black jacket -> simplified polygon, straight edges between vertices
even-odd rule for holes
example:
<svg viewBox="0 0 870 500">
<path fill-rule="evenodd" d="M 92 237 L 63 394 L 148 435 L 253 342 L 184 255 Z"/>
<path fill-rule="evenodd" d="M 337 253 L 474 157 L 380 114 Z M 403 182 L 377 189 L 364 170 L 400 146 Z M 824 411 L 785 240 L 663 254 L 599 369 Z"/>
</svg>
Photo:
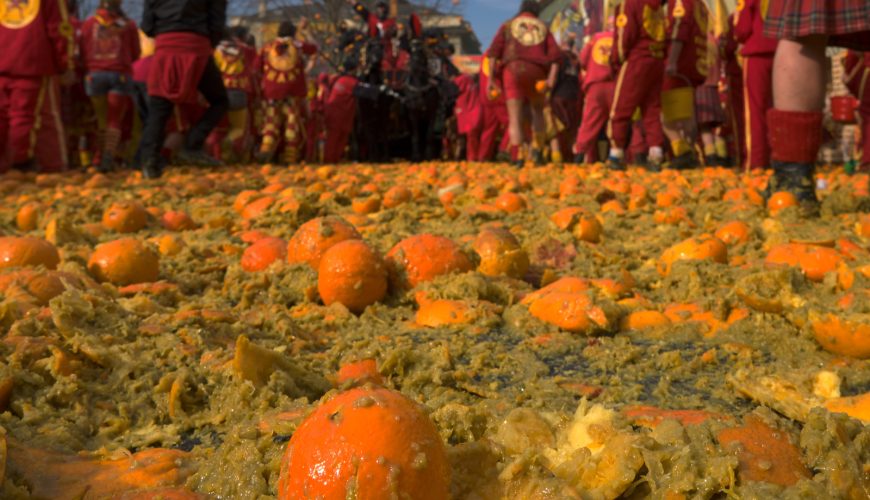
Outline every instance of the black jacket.
<svg viewBox="0 0 870 500">
<path fill-rule="evenodd" d="M 199 34 L 209 38 L 213 46 L 217 45 L 222 37 L 226 22 L 227 0 L 146 0 L 144 10 L 141 28 L 146 35 L 153 38 L 160 34 L 172 32 L 190 32 Z"/>
</svg>

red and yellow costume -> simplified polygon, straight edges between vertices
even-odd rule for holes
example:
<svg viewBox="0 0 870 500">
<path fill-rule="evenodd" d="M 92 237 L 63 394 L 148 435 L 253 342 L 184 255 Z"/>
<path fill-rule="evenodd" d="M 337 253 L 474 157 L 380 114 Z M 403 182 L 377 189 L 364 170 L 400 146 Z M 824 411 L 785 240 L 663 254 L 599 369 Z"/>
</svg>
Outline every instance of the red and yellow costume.
<svg viewBox="0 0 870 500">
<path fill-rule="evenodd" d="M 60 115 L 59 74 L 74 71 L 74 29 L 70 19 L 65 0 L 1 0 L 0 5 L 0 105 L 0 169 L 7 169 L 10 165 L 23 165 L 35 160 L 47 171 L 58 171 L 67 168 L 67 157 L 64 133 Z"/>
<path fill-rule="evenodd" d="M 132 73 L 132 65 L 140 57 L 140 47 L 138 29 L 133 21 L 116 15 L 101 7 L 96 14 L 82 24 L 80 38 L 80 53 L 86 73 L 86 88 L 95 110 L 102 149 L 93 152 L 95 163 L 99 163 L 101 155 L 110 160 L 114 160 L 114 156 L 124 133 L 127 114 L 132 107 L 129 85 Z"/>
<path fill-rule="evenodd" d="M 215 62 L 222 75 L 224 84 L 230 101 L 230 107 L 226 116 L 210 136 L 208 141 L 210 152 L 217 158 L 247 162 L 249 149 L 252 142 L 252 115 L 258 91 L 257 54 L 254 48 L 238 40 L 221 42 L 216 48 L 214 54 Z"/>
<path fill-rule="evenodd" d="M 312 44 L 288 38 L 279 38 L 263 47 L 260 52 L 257 67 L 261 75 L 261 94 L 264 101 L 265 110 L 263 137 L 260 154 L 271 156 L 283 145 L 284 161 L 288 163 L 295 163 L 299 161 L 305 143 L 304 134 L 304 101 L 307 94 L 307 87 L 305 73 L 305 56 L 315 54 L 318 48 Z"/>
<path fill-rule="evenodd" d="M 773 60 L 777 46 L 777 40 L 764 36 L 763 30 L 765 14 L 762 9 L 766 7 L 768 2 L 760 0 L 741 0 L 738 5 L 734 20 L 734 35 L 737 41 L 742 44 L 741 53 L 744 59 L 743 73 L 744 105 L 744 113 L 747 123 L 744 142 L 747 150 L 747 168 L 767 168 L 770 162 L 770 149 L 768 144 L 766 112 L 773 104 L 772 76 L 773 70 Z"/>
<path fill-rule="evenodd" d="M 610 62 L 613 48 L 614 36 L 613 32 L 605 31 L 596 34 L 584 46 L 580 54 L 580 62 L 582 73 L 583 90 L 585 97 L 583 115 L 577 135 L 574 150 L 579 154 L 585 155 L 586 162 L 597 161 L 597 141 L 600 134 L 606 125 L 612 105 L 615 85 L 612 66 Z"/>
<path fill-rule="evenodd" d="M 844 67 L 845 71 L 844 82 L 849 90 L 859 101 L 859 113 L 861 121 L 862 151 L 862 157 L 861 164 L 862 170 L 870 170 L 870 52 L 862 52 L 849 51 L 844 61 Z"/>
<path fill-rule="evenodd" d="M 618 7 L 616 19 L 615 48 L 612 52 L 612 62 L 620 68 L 616 83 L 608 133 L 613 148 L 624 149 L 628 140 L 632 117 L 636 109 L 640 108 L 647 142 L 650 147 L 659 147 L 665 142 L 661 124 L 661 94 L 664 66 L 665 44 L 665 13 L 660 0 L 626 0 Z"/>
<path fill-rule="evenodd" d="M 530 14 L 523 13 L 504 24 L 497 33 L 489 50 L 489 56 L 499 62 L 502 68 L 502 78 L 505 96 L 509 100 L 526 100 L 541 104 L 546 97 L 536 89 L 536 83 L 547 78 L 550 66 L 558 61 L 561 56 L 561 51 L 545 23 Z"/>
</svg>

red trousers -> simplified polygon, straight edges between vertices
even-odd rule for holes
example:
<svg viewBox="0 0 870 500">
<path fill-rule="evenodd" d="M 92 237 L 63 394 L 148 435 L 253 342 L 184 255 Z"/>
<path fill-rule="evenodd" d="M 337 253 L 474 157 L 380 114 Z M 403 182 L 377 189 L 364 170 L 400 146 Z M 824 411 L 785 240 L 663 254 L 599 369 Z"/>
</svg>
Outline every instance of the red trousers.
<svg viewBox="0 0 870 500">
<path fill-rule="evenodd" d="M 865 94 L 859 108 L 859 113 L 861 120 L 862 150 L 862 156 L 861 165 L 863 169 L 870 168 L 870 91 L 865 91 Z"/>
<path fill-rule="evenodd" d="M 738 75 L 729 73 L 728 80 L 728 127 L 730 131 L 732 140 L 732 153 L 736 164 L 743 166 L 745 165 L 747 156 L 746 149 L 746 129 L 745 106 L 744 88 L 742 78 L 742 74 Z"/>
<path fill-rule="evenodd" d="M 503 139 L 507 138 L 508 117 L 506 105 L 492 105 L 487 103 L 483 105 L 483 123 L 478 144 L 476 150 L 475 161 L 489 161 L 494 157 L 496 150 L 496 142 L 501 135 Z"/>
<path fill-rule="evenodd" d="M 611 82 L 597 82 L 590 85 L 585 91 L 585 100 L 582 120 L 576 137 L 575 150 L 580 154 L 584 154 L 587 162 L 597 161 L 597 141 L 601 132 L 607 124 L 613 102 L 615 83 Z"/>
<path fill-rule="evenodd" d="M 344 109 L 334 109 L 327 105 L 325 115 L 325 130 L 324 163 L 338 163 L 344 158 L 344 154 L 349 142 L 353 127 L 356 111 L 355 107 Z"/>
<path fill-rule="evenodd" d="M 0 171 L 4 171 L 13 165 L 22 164 L 35 160 L 44 172 L 54 172 L 66 170 L 67 166 L 66 140 L 61 115 L 59 84 L 56 76 L 36 78 L 0 76 Z"/>
<path fill-rule="evenodd" d="M 664 67 L 663 60 L 650 57 L 629 58 L 621 67 L 617 81 L 610 116 L 608 134 L 612 147 L 623 149 L 626 147 L 633 114 L 637 108 L 641 110 L 647 145 L 651 147 L 664 145 L 664 135 L 661 123 L 661 96 Z"/>
<path fill-rule="evenodd" d="M 770 163 L 770 147 L 768 141 L 768 131 L 766 115 L 768 109 L 772 108 L 773 104 L 772 79 L 773 63 L 773 55 L 767 56 L 749 56 L 745 58 L 744 69 L 744 111 L 746 123 L 744 140 L 747 152 L 747 168 L 767 168 Z"/>
</svg>

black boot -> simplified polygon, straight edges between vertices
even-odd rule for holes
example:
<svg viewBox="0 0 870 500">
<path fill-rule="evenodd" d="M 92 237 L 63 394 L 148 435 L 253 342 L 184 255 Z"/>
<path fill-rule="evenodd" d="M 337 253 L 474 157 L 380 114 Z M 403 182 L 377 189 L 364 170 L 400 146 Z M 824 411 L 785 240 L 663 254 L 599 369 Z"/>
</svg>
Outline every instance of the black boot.
<svg viewBox="0 0 870 500">
<path fill-rule="evenodd" d="M 146 179 L 157 179 L 161 177 L 163 173 L 163 169 L 162 162 L 158 159 L 150 159 L 143 162 L 141 166 L 142 176 Z"/>
<path fill-rule="evenodd" d="M 585 154 L 581 153 L 578 153 L 574 155 L 573 162 L 576 164 L 584 164 L 585 162 Z"/>
<path fill-rule="evenodd" d="M 624 159 L 615 157 L 610 155 L 606 162 L 606 169 L 614 171 L 626 171 L 626 164 Z"/>
<path fill-rule="evenodd" d="M 539 166 L 543 166 L 545 163 L 544 157 L 542 151 L 536 148 L 531 150 L 530 154 L 531 160 L 535 165 Z"/>
<path fill-rule="evenodd" d="M 194 150 L 183 148 L 177 155 L 177 160 L 180 165 L 200 167 L 215 167 L 222 166 L 222 163 L 209 155 L 202 150 Z"/>
<path fill-rule="evenodd" d="M 698 168 L 699 164 L 696 155 L 692 152 L 688 152 L 678 156 L 674 157 L 669 164 L 669 168 L 675 170 L 686 170 Z"/>
<path fill-rule="evenodd" d="M 774 161 L 772 165 L 774 173 L 770 179 L 764 195 L 767 200 L 773 193 L 784 191 L 791 192 L 796 198 L 799 204 L 801 215 L 805 217 L 815 217 L 819 215 L 820 204 L 816 194 L 816 187 L 814 174 L 815 168 L 814 164 L 780 162 Z"/>
</svg>

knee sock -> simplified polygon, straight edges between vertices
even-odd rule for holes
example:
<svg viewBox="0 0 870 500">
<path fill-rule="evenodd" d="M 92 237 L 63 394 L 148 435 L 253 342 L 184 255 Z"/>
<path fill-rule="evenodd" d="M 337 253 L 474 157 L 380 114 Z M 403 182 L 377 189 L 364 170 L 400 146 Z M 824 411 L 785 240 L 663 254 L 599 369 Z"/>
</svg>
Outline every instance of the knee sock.
<svg viewBox="0 0 870 500">
<path fill-rule="evenodd" d="M 822 128 L 823 112 L 796 112 L 771 109 L 767 112 L 768 132 L 771 150 L 771 160 L 788 163 L 815 163 L 822 140 Z"/>
</svg>

